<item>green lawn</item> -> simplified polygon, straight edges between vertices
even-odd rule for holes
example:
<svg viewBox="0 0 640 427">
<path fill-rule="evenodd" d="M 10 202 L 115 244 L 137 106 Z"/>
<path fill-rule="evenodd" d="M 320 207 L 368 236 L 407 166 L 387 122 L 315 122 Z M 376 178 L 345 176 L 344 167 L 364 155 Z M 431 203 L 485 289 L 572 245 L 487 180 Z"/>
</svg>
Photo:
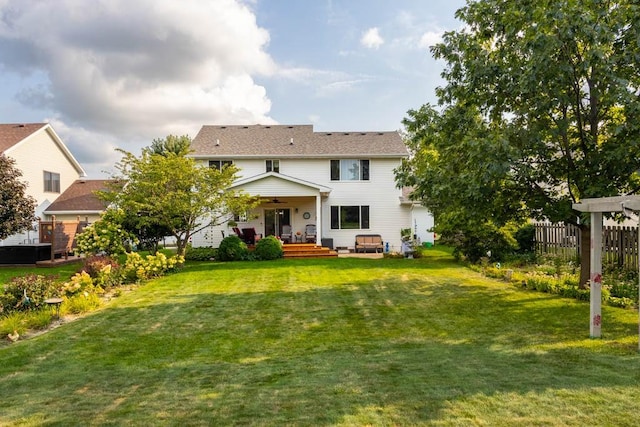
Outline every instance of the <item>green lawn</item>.
<svg viewBox="0 0 640 427">
<path fill-rule="evenodd" d="M 637 351 L 637 311 L 603 307 L 603 339 L 589 339 L 589 304 L 538 293 L 520 291 L 505 283 L 487 279 L 453 262 L 449 255 L 434 248 L 425 259 L 346 259 L 200 264 L 190 264 L 183 272 L 156 280 L 118 298 L 98 312 L 26 341 L 0 347 L 0 425 L 442 425 L 618 425 L 637 425 L 640 396 L 640 356 Z"/>
</svg>

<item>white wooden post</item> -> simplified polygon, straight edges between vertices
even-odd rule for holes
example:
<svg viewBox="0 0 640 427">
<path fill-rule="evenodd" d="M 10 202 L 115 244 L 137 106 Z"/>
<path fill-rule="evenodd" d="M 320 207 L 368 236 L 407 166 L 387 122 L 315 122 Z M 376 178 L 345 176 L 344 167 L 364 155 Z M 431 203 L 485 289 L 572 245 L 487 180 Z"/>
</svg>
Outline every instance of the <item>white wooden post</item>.
<svg viewBox="0 0 640 427">
<path fill-rule="evenodd" d="M 602 282 L 602 219 L 603 215 L 602 212 L 591 212 L 591 234 L 590 259 L 591 263 L 590 276 L 590 335 L 593 339 L 601 337 L 601 327 L 602 323 L 601 306 Z"/>
<path fill-rule="evenodd" d="M 322 214 L 321 195 L 319 194 L 317 195 L 316 196 L 316 246 L 321 246 L 322 230 Z"/>
</svg>

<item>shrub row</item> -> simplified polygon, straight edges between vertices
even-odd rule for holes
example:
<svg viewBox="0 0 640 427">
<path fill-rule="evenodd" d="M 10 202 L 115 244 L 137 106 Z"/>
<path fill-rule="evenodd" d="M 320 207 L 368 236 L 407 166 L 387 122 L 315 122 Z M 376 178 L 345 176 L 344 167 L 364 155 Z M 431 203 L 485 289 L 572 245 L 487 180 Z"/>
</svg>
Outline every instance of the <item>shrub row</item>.
<svg viewBox="0 0 640 427">
<path fill-rule="evenodd" d="M 46 298 L 57 297 L 65 298 L 65 303 L 79 296 L 82 301 L 77 301 L 70 305 L 86 306 L 86 300 L 98 301 L 97 296 L 109 289 L 123 284 L 132 283 L 160 276 L 175 270 L 184 262 L 184 258 L 180 256 L 168 257 L 160 252 L 155 255 L 150 255 L 143 257 L 137 253 L 128 253 L 123 264 L 108 256 L 92 256 L 86 258 L 80 271 L 62 284 L 57 283 L 55 276 L 29 275 L 14 278 L 4 285 L 0 297 L 0 313 L 9 314 L 13 312 L 38 309 L 44 306 Z M 94 307 L 92 302 L 89 307 Z"/>
</svg>

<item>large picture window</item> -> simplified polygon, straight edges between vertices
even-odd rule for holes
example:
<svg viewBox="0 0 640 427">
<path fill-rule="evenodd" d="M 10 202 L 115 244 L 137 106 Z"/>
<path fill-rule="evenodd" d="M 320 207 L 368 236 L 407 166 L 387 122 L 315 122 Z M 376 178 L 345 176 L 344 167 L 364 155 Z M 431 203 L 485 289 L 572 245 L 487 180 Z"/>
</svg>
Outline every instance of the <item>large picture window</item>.
<svg viewBox="0 0 640 427">
<path fill-rule="evenodd" d="M 331 229 L 369 229 L 369 206 L 331 206 Z"/>
<path fill-rule="evenodd" d="M 369 160 L 349 159 L 343 159 L 339 160 L 331 160 L 331 180 L 338 181 L 354 181 L 369 180 Z"/>
<path fill-rule="evenodd" d="M 60 193 L 60 174 L 46 171 L 44 171 L 44 191 L 49 192 Z"/>
<path fill-rule="evenodd" d="M 225 167 L 234 163 L 230 160 L 210 160 L 209 163 L 209 167 L 220 171 Z"/>
</svg>

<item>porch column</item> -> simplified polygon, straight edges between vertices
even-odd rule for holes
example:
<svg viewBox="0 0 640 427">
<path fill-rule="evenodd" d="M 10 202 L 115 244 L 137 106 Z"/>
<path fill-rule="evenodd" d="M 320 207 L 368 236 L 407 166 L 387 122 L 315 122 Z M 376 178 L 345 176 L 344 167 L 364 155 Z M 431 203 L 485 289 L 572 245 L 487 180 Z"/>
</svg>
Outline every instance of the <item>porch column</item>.
<svg viewBox="0 0 640 427">
<path fill-rule="evenodd" d="M 321 245 L 322 231 L 322 222 L 321 199 L 321 195 L 317 193 L 316 198 L 316 245 L 319 246 Z"/>
<path fill-rule="evenodd" d="M 590 337 L 597 338 L 601 337 L 601 326 L 602 322 L 601 311 L 602 270 L 602 212 L 591 212 L 591 234 L 590 259 L 591 263 L 590 278 Z"/>
</svg>

